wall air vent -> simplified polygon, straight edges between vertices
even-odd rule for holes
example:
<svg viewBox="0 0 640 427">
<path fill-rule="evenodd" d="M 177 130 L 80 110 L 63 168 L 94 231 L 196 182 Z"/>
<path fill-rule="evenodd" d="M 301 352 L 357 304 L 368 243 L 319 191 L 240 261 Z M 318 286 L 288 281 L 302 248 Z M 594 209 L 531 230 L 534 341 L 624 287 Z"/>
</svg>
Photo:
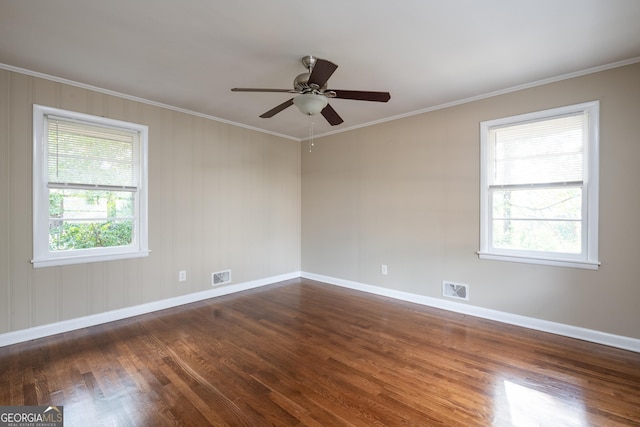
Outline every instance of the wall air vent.
<svg viewBox="0 0 640 427">
<path fill-rule="evenodd" d="M 224 271 L 223 271 L 212 273 L 212 286 L 217 286 L 223 284 L 232 282 L 231 281 L 231 270 L 226 270 Z"/>
<path fill-rule="evenodd" d="M 447 281 L 443 281 L 443 286 L 442 295 L 446 297 L 464 300 L 469 300 L 469 286 L 466 284 L 458 283 Z"/>
</svg>

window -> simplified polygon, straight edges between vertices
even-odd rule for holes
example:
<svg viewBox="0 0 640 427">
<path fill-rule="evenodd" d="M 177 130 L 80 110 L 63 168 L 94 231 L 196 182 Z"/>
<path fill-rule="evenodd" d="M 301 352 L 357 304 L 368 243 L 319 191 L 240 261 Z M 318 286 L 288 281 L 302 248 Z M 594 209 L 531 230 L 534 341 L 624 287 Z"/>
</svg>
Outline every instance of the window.
<svg viewBox="0 0 640 427">
<path fill-rule="evenodd" d="M 597 101 L 490 121 L 481 122 L 481 235 L 479 256 L 483 258 L 593 269 L 598 269 L 598 137 L 599 103 Z"/>
<path fill-rule="evenodd" d="M 33 166 L 33 235 L 34 267 L 41 267 L 148 256 L 147 229 L 147 144 L 148 130 L 146 126 L 47 107 L 34 105 L 33 133 L 34 137 Z"/>
</svg>

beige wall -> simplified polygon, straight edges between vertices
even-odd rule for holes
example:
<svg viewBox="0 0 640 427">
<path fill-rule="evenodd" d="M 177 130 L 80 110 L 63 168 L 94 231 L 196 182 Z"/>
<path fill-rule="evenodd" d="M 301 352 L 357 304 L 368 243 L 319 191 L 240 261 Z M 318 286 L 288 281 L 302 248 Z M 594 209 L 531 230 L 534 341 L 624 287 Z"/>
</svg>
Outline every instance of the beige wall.
<svg viewBox="0 0 640 427">
<path fill-rule="evenodd" d="M 300 143 L 194 116 L 0 69 L 0 334 L 210 289 L 212 272 L 230 268 L 234 284 L 300 271 L 301 220 Z M 31 266 L 32 250 L 32 107 L 34 103 L 149 125 L 149 239 L 151 254 L 149 258 L 36 269 Z M 178 270 L 187 270 L 187 282 L 178 282 Z"/>
<path fill-rule="evenodd" d="M 511 93 L 353 131 L 317 139 L 313 152 L 302 151 L 302 271 L 439 298 L 443 279 L 470 284 L 471 305 L 640 339 L 640 188 L 640 64 L 628 66 Z M 600 270 L 596 271 L 481 260 L 475 253 L 479 248 L 479 125 L 480 121 L 600 99 L 601 120 L 600 159 Z M 388 265 L 388 276 L 380 275 L 380 264 Z"/>
<path fill-rule="evenodd" d="M 640 166 L 640 63 L 318 139 L 311 154 L 296 142 L 202 118 L 0 69 L 0 334 L 210 289 L 210 273 L 231 267 L 235 283 L 302 271 L 440 298 L 442 279 L 469 283 L 473 305 L 640 339 L 640 266 L 636 244 L 640 239 Z M 601 101 L 600 271 L 592 271 L 481 260 L 475 254 L 479 244 L 479 121 L 597 99 Z M 32 158 L 31 120 L 33 103 L 142 123 L 150 126 L 150 258 L 37 269 L 31 267 L 32 249 L 31 193 Z M 177 282 L 178 270 L 188 270 L 188 282 Z M 389 276 L 380 276 L 380 264 L 388 264 Z"/>
</svg>

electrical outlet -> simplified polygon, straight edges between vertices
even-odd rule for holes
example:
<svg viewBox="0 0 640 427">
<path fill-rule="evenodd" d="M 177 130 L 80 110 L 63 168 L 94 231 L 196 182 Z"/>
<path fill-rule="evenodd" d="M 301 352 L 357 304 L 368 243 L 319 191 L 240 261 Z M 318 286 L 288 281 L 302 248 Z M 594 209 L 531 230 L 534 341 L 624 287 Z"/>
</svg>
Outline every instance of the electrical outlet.
<svg viewBox="0 0 640 427">
<path fill-rule="evenodd" d="M 381 265 L 381 273 L 382 275 L 386 275 L 388 274 L 388 270 L 387 265 L 383 265 L 385 264 Z"/>
<path fill-rule="evenodd" d="M 179 271 L 178 280 L 182 282 L 182 281 L 186 281 L 187 277 L 186 275 L 186 271 L 182 270 L 183 271 Z"/>
</svg>

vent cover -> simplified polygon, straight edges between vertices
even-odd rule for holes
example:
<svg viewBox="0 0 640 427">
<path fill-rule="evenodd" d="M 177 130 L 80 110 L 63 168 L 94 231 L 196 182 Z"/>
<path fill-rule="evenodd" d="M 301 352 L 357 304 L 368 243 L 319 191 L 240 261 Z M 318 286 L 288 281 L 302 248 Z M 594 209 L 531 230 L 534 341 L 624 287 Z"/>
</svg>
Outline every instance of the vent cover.
<svg viewBox="0 0 640 427">
<path fill-rule="evenodd" d="M 469 300 L 469 286 L 466 284 L 458 283 L 447 281 L 443 281 L 443 289 L 442 294 L 447 297 L 464 300 Z"/>
<path fill-rule="evenodd" d="M 230 270 L 227 270 L 223 271 L 212 273 L 212 286 L 215 286 L 231 282 L 231 272 Z"/>
</svg>

